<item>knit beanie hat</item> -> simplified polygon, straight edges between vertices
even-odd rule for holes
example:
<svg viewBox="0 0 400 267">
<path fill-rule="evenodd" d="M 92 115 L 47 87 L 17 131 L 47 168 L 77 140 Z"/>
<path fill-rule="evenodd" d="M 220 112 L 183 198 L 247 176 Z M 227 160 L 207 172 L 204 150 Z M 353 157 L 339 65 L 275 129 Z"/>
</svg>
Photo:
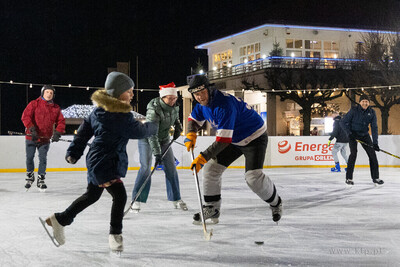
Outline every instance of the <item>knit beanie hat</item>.
<svg viewBox="0 0 400 267">
<path fill-rule="evenodd" d="M 159 86 L 160 90 L 159 93 L 161 98 L 165 97 L 163 96 L 172 95 L 177 96 L 177 89 L 175 88 L 175 84 L 172 82 L 166 85 L 161 85 Z"/>
<path fill-rule="evenodd" d="M 53 100 L 55 97 L 55 89 L 52 85 L 46 84 L 48 85 L 44 85 L 41 90 L 41 96 L 43 97 L 45 89 L 46 90 L 52 90 L 53 92 Z"/>
<path fill-rule="evenodd" d="M 359 102 L 363 101 L 361 100 L 366 100 L 370 101 L 369 97 L 367 97 L 369 96 L 364 94 L 360 96 Z"/>
<path fill-rule="evenodd" d="M 135 86 L 134 82 L 133 81 L 130 77 L 123 73 L 114 71 L 114 72 L 109 73 L 106 79 L 105 84 L 105 88 L 108 94 L 113 97 L 117 98 L 126 91 Z"/>
<path fill-rule="evenodd" d="M 189 82 L 189 86 L 188 91 L 191 93 L 195 93 L 200 91 L 204 89 L 209 87 L 210 84 L 208 78 L 204 75 L 195 75 Z"/>
</svg>

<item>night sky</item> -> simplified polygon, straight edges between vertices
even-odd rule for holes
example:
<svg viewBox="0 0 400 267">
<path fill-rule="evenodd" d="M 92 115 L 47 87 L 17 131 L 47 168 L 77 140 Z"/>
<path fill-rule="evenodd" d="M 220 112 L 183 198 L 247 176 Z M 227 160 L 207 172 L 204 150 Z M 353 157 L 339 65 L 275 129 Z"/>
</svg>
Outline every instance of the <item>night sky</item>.
<svg viewBox="0 0 400 267">
<path fill-rule="evenodd" d="M 207 56 L 205 50 L 195 50 L 193 46 L 266 23 L 279 23 L 372 28 L 397 28 L 400 16 L 400 1 L 341 1 L 315 1 L 311 0 L 295 1 L 250 1 L 183 1 L 120 1 L 116 0 L 110 1 L 21 1 L 1 0 L 0 5 L 0 80 L 42 84 L 44 83 L 92 86 L 103 86 L 108 67 L 116 67 L 116 61 L 131 61 L 131 76 L 136 84 L 136 57 L 139 61 L 138 74 L 139 88 L 157 88 L 161 84 L 166 84 L 173 81 L 179 86 L 186 85 L 186 76 L 190 75 L 199 59 L 207 69 Z M 22 131 L 23 127 L 20 118 L 27 101 L 37 98 L 40 93 L 40 86 L 27 90 L 26 86 L 7 85 L 2 84 L 1 89 L 1 133 L 5 134 L 8 130 Z M 57 88 L 56 101 L 63 109 L 73 104 L 88 104 L 90 95 L 95 89 L 88 91 L 80 89 Z M 157 92 L 139 92 L 139 112 L 144 114 L 147 103 L 151 98 L 158 96 Z"/>
</svg>

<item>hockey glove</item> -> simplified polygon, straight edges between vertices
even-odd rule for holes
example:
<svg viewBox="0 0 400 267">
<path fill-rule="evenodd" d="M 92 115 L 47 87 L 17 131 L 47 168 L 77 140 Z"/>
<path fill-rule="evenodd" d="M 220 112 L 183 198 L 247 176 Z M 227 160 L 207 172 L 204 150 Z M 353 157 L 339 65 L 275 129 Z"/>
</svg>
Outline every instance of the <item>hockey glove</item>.
<svg viewBox="0 0 400 267">
<path fill-rule="evenodd" d="M 156 156 L 155 154 L 155 166 L 160 165 L 162 162 L 162 155 L 161 154 L 157 154 Z"/>
<path fill-rule="evenodd" d="M 186 147 L 188 152 L 190 151 L 190 149 L 194 148 L 196 142 L 197 136 L 198 135 L 194 132 L 189 132 L 186 136 L 185 140 L 184 138 L 184 143 Z"/>
<path fill-rule="evenodd" d="M 180 137 L 181 133 L 179 130 L 176 130 L 174 131 L 173 140 L 176 140 Z"/>
<path fill-rule="evenodd" d="M 377 144 L 373 144 L 373 146 L 374 150 L 379 152 L 380 150 L 379 145 Z"/>
<path fill-rule="evenodd" d="M 191 167 L 190 167 L 193 171 L 194 167 L 197 174 L 203 166 L 207 163 L 207 161 L 203 156 L 201 153 L 200 155 L 195 158 L 191 164 Z"/>
<path fill-rule="evenodd" d="M 31 134 L 32 141 L 34 141 L 34 142 L 38 140 L 38 135 L 35 127 L 33 125 L 30 129 L 29 127 L 30 134 L 31 132 L 30 136 Z"/>
<path fill-rule="evenodd" d="M 328 148 L 330 145 L 332 140 L 329 140 L 328 143 Z"/>
<path fill-rule="evenodd" d="M 75 164 L 77 161 L 78 160 L 71 156 L 66 156 L 65 158 L 67 162 L 71 164 Z"/>
<path fill-rule="evenodd" d="M 60 140 L 61 134 L 60 132 L 56 131 L 54 131 L 52 138 L 51 136 L 51 141 L 54 142 L 58 142 Z"/>
</svg>

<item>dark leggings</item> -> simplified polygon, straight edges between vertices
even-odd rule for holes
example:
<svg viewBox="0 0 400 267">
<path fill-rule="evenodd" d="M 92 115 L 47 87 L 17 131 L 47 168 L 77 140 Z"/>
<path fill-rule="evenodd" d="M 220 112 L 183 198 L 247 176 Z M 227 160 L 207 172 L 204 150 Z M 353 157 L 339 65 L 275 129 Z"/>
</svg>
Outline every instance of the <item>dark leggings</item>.
<svg viewBox="0 0 400 267">
<path fill-rule="evenodd" d="M 94 185 L 90 183 L 87 188 L 87 190 L 83 195 L 78 198 L 63 212 L 55 214 L 57 220 L 62 226 L 70 225 L 73 221 L 76 215 L 97 201 L 101 196 L 103 192 L 104 188 Z M 122 224 L 124 209 L 127 200 L 127 196 L 125 188 L 123 182 L 116 182 L 110 186 L 106 188 L 106 189 L 113 199 L 112 210 L 111 208 L 110 230 L 110 234 L 122 234 Z"/>
</svg>

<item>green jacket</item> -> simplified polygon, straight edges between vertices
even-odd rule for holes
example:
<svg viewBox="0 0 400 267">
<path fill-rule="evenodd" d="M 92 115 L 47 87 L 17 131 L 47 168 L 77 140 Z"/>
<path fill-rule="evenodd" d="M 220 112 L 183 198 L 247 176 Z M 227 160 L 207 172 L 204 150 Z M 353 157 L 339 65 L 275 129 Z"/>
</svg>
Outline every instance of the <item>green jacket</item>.
<svg viewBox="0 0 400 267">
<path fill-rule="evenodd" d="M 163 144 L 170 141 L 169 133 L 172 125 L 176 131 L 182 132 L 182 125 L 179 119 L 179 107 L 176 105 L 172 107 L 164 103 L 164 101 L 159 97 L 158 97 L 151 100 L 147 106 L 146 119 L 148 121 L 156 123 L 158 126 L 158 134 L 152 136 L 148 138 L 149 143 L 151 148 L 154 155 L 160 154 L 162 153 L 160 144 Z"/>
</svg>

